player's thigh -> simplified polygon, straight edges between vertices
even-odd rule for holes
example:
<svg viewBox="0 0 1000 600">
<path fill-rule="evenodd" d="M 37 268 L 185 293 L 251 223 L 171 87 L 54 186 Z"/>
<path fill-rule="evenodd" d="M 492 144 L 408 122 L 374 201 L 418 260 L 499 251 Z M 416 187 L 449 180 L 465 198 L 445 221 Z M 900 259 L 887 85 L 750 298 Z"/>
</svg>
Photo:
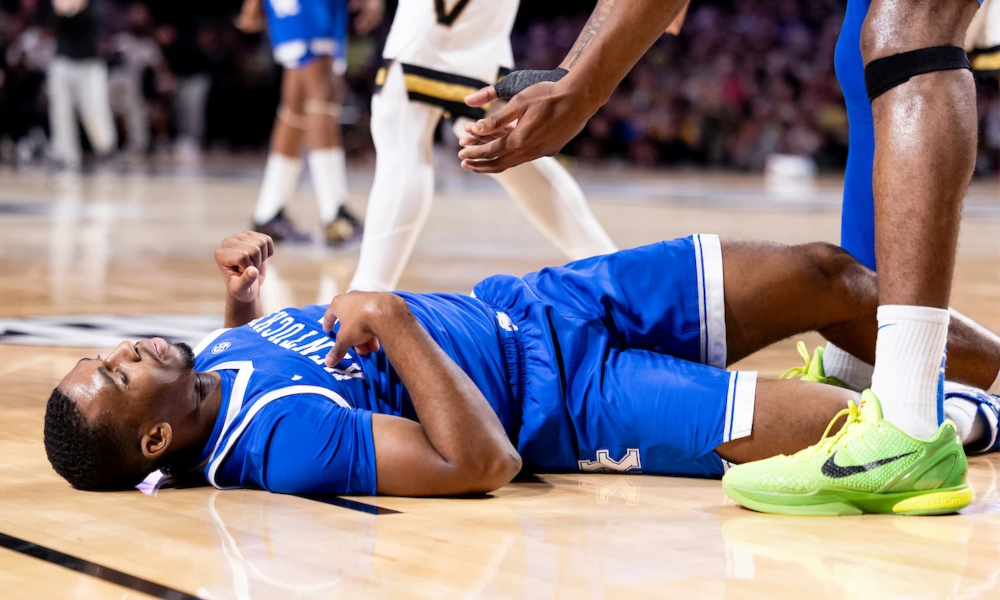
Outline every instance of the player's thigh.
<svg viewBox="0 0 1000 600">
<path fill-rule="evenodd" d="M 651 350 L 723 368 L 727 362 L 724 304 L 723 255 L 720 240 L 715 235 L 696 235 L 576 261 L 562 267 L 550 268 L 524 276 L 524 280 L 538 296 L 566 316 L 600 323 L 619 347 Z"/>
<path fill-rule="evenodd" d="M 394 162 L 405 161 L 415 161 L 422 164 L 430 164 L 432 160 L 432 145 L 434 131 L 444 112 L 441 108 L 410 100 L 401 66 L 396 62 L 388 67 L 384 83 L 372 98 L 371 131 L 379 161 L 390 159 Z"/>
<path fill-rule="evenodd" d="M 877 278 L 840 247 L 824 243 L 789 246 L 770 242 L 726 240 L 722 245 L 725 279 L 725 325 L 729 363 L 735 362 L 770 344 L 802 332 L 822 329 L 830 325 L 859 318 L 877 296 Z"/>
<path fill-rule="evenodd" d="M 602 363 L 600 373 L 588 373 L 589 383 L 575 378 L 573 391 L 585 390 L 570 397 L 580 399 L 580 406 L 569 406 L 570 414 L 580 409 L 586 425 L 579 438 L 581 470 L 598 470 L 591 462 L 626 461 L 640 463 L 642 472 L 675 475 L 717 476 L 723 474 L 723 463 L 714 450 L 720 445 L 750 435 L 753 427 L 756 372 L 731 372 L 649 351 L 611 349 Z"/>
</svg>

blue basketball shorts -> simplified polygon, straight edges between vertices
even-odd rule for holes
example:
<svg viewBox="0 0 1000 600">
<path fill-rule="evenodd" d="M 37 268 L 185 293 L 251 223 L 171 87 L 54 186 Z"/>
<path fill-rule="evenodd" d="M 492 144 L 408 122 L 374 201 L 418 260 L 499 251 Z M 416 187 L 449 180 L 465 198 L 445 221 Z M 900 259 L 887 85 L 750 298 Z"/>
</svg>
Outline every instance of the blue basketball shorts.
<svg viewBox="0 0 1000 600">
<path fill-rule="evenodd" d="M 348 13 L 347 0 L 265 0 L 268 28 L 274 57 L 276 62 L 286 68 L 300 68 L 320 57 L 333 57 L 336 66 L 346 62 L 346 46 L 348 30 Z"/>
<path fill-rule="evenodd" d="M 530 470 L 575 470 L 587 472 L 621 472 L 710 477 L 720 476 L 727 466 L 714 450 L 720 444 L 749 435 L 752 429 L 757 373 L 724 371 L 727 364 L 722 249 L 717 236 L 698 235 L 573 262 L 563 267 L 546 269 L 520 278 L 507 275 L 492 277 L 475 286 L 475 296 L 496 312 L 508 359 L 514 399 L 521 407 L 515 439 L 525 465 Z"/>
</svg>

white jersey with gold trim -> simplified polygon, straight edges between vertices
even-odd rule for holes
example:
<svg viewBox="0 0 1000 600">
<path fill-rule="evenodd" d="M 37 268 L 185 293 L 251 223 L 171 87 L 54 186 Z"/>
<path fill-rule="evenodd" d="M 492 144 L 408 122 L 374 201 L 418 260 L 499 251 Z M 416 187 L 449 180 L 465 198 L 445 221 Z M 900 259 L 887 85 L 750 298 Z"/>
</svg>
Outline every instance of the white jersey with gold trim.
<svg viewBox="0 0 1000 600">
<path fill-rule="evenodd" d="M 509 39 L 520 0 L 400 0 L 383 53 L 383 58 L 436 71 L 475 79 L 488 83 L 494 82 L 501 67 L 508 69 L 513 67 L 513 57 Z"/>
</svg>

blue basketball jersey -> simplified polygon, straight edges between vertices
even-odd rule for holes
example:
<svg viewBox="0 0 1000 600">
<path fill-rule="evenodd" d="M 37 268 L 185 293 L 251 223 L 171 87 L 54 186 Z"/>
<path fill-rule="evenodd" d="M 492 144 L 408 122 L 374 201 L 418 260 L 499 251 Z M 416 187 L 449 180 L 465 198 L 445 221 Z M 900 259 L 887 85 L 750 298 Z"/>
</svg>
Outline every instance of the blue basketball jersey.
<svg viewBox="0 0 1000 600">
<path fill-rule="evenodd" d="M 335 342 L 335 335 L 324 333 L 321 322 L 326 306 L 315 305 L 278 311 L 238 328 L 215 331 L 196 348 L 196 370 L 216 372 L 221 376 L 223 401 L 214 432 L 202 455 L 205 477 L 215 487 L 258 487 L 276 492 L 372 494 L 376 491 L 375 455 L 371 429 L 372 412 L 416 419 L 414 408 L 403 385 L 382 351 L 361 358 L 352 351 L 334 368 L 326 367 L 323 360 Z M 512 405 L 503 351 L 492 314 L 476 299 L 454 295 L 402 294 L 414 315 L 443 350 L 472 378 L 507 427 L 511 421 Z"/>
<path fill-rule="evenodd" d="M 751 434 L 757 374 L 727 372 L 722 246 L 716 236 L 694 236 L 584 260 L 520 277 L 500 275 L 477 284 L 475 296 L 398 293 L 438 346 L 476 383 L 521 454 L 526 469 L 538 471 L 637 472 L 677 475 L 720 476 L 726 467 L 715 447 Z M 331 493 L 374 494 L 377 482 L 371 414 L 380 413 L 418 420 L 410 397 L 383 351 L 362 357 L 352 353 L 334 368 L 325 367 L 324 359 L 336 339 L 321 330 L 324 305 L 278 311 L 239 328 L 213 333 L 196 350 L 196 369 L 220 373 L 224 401 L 214 431 L 201 458 L 206 479 L 217 487 L 258 487 L 277 492 L 307 494 Z"/>
</svg>

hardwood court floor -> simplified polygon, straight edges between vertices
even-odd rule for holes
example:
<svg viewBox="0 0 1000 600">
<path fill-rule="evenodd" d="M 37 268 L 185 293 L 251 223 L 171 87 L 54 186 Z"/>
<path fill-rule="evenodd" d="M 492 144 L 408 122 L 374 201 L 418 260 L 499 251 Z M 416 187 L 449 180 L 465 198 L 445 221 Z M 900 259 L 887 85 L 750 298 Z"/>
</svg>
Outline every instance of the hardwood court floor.
<svg viewBox="0 0 1000 600">
<path fill-rule="evenodd" d="M 206 488 L 101 494 L 75 492 L 49 469 L 41 444 L 42 413 L 48 392 L 78 358 L 97 349 L 0 344 L 0 598 L 211 598 L 453 597 L 795 599 L 1000 598 L 1000 458 L 971 458 L 970 478 L 978 500 L 961 515 L 936 518 L 873 517 L 787 518 L 753 514 L 727 502 L 717 481 L 620 475 L 552 475 L 516 482 L 486 499 L 438 500 L 367 498 L 321 500 Z M 225 235 L 244 228 L 256 194 L 258 173 L 234 170 L 197 175 L 103 173 L 85 176 L 0 172 L 0 336 L 4 319 L 71 316 L 79 322 L 105 315 L 219 315 L 224 302 L 210 252 Z M 624 247 L 701 231 L 790 242 L 838 239 L 837 182 L 809 188 L 769 187 L 759 179 L 722 175 L 589 174 L 584 185 L 613 238 Z M 478 279 L 496 272 L 522 273 L 563 260 L 490 181 L 445 172 L 434 211 L 401 285 L 417 291 L 468 291 Z M 954 306 L 1000 332 L 1000 191 L 994 182 L 976 185 L 970 193 L 954 295 Z M 348 284 L 357 248 L 330 253 L 314 248 L 280 248 L 266 287 L 268 307 L 327 299 Z M 772 376 L 799 362 L 790 340 L 748 359 L 744 365 Z M 303 191 L 290 212 L 303 223 L 315 215 L 310 192 Z M 371 174 L 354 174 L 352 204 L 362 208 Z M 92 335 L 95 326 L 77 323 L 76 329 Z"/>
</svg>

